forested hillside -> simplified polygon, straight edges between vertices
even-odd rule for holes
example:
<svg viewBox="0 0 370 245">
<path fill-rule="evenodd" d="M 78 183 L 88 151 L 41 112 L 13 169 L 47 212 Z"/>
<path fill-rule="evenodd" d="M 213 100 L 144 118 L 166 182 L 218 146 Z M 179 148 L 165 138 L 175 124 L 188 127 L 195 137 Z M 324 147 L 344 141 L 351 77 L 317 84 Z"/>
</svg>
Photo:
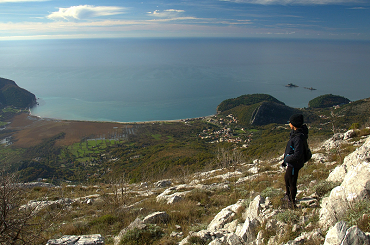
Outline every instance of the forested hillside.
<svg viewBox="0 0 370 245">
<path fill-rule="evenodd" d="M 261 102 L 268 101 L 274 102 L 277 103 L 284 105 L 284 103 L 269 95 L 265 94 L 251 94 L 247 95 L 243 95 L 236 98 L 233 98 L 222 101 L 218 106 L 217 109 L 218 112 L 221 113 L 234 108 L 238 106 L 243 105 L 247 106 L 257 104 Z"/>
<path fill-rule="evenodd" d="M 326 94 L 318 97 L 308 102 L 310 103 L 308 104 L 310 108 L 325 108 L 334 106 L 338 105 L 347 104 L 351 101 L 350 100 L 344 97 L 336 95 L 328 94 Z"/>
<path fill-rule="evenodd" d="M 2 108 L 8 106 L 12 106 L 18 108 L 28 108 L 34 106 L 36 103 L 36 99 L 35 95 L 24 89 L 19 87 L 14 81 L 0 77 L 0 108 Z"/>
</svg>

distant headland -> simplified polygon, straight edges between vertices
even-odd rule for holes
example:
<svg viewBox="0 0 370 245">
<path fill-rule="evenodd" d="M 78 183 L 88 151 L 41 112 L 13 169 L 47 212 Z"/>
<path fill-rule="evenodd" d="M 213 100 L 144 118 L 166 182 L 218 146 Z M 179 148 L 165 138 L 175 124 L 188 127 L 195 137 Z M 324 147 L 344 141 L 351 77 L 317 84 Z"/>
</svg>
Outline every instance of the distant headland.
<svg viewBox="0 0 370 245">
<path fill-rule="evenodd" d="M 36 96 L 32 93 L 24 89 L 19 87 L 14 81 L 0 77 L 0 108 L 3 108 L 9 106 L 13 106 L 13 107 L 25 109 L 26 108 L 30 108 L 36 105 L 37 104 L 36 100 Z"/>
</svg>

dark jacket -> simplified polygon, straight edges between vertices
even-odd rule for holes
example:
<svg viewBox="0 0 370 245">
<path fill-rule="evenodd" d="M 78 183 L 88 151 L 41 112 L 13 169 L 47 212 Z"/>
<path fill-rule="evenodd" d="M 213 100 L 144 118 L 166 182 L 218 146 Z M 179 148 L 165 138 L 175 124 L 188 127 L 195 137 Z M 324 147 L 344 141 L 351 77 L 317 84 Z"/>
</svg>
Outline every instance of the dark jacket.
<svg viewBox="0 0 370 245">
<path fill-rule="evenodd" d="M 303 167 L 304 163 L 305 142 L 307 142 L 308 136 L 308 129 L 306 125 L 301 126 L 303 127 L 296 129 L 298 130 L 292 130 L 290 134 L 290 138 L 287 144 L 286 149 L 284 155 L 284 160 L 287 165 L 297 169 L 298 170 Z"/>
</svg>

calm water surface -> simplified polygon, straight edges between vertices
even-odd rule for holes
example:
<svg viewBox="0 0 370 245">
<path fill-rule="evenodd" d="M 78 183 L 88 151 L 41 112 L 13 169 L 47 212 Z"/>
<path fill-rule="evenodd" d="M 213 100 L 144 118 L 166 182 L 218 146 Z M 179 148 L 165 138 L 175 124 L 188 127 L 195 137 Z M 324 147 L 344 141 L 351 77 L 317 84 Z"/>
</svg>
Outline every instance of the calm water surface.
<svg viewBox="0 0 370 245">
<path fill-rule="evenodd" d="M 265 93 L 273 96 L 292 107 L 307 107 L 309 100 L 324 94 L 336 94 L 355 100 L 370 97 L 370 42 L 338 41 L 320 41 L 249 39 L 95 39 L 85 40 L 0 41 L 0 76 L 13 80 L 20 86 L 35 94 L 40 105 L 32 109 L 32 113 L 39 116 L 62 119 L 133 122 L 140 121 L 181 119 L 205 116 L 215 114 L 217 105 L 225 99 L 237 97 L 244 94 Z M 288 88 L 284 86 L 289 83 L 297 84 L 299 88 Z M 318 90 L 310 91 L 303 87 L 313 87 Z"/>
</svg>

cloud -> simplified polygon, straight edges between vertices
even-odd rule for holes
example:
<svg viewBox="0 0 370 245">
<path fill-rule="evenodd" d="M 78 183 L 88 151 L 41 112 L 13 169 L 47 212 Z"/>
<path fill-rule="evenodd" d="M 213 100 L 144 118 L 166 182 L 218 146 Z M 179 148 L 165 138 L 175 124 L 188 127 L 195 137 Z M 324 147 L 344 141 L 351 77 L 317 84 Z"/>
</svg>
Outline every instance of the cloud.
<svg viewBox="0 0 370 245">
<path fill-rule="evenodd" d="M 364 10 L 369 8 L 361 7 L 352 7 L 354 8 L 350 8 L 348 9 L 357 10 Z"/>
<path fill-rule="evenodd" d="M 340 4 L 357 3 L 362 2 L 359 0 L 220 0 L 218 1 L 223 1 L 239 3 L 255 4 L 268 5 L 327 5 Z"/>
<path fill-rule="evenodd" d="M 11 3 L 15 2 L 13 3 L 20 2 L 37 2 L 50 1 L 48 0 L 0 0 L 0 4 L 3 3 Z"/>
<path fill-rule="evenodd" d="M 67 8 L 59 8 L 59 12 L 54 12 L 47 16 L 47 18 L 55 20 L 78 20 L 91 18 L 95 17 L 106 16 L 121 14 L 125 12 L 126 8 L 121 7 L 109 6 L 100 6 L 84 5 L 80 5 L 78 6 L 74 6 Z"/>
<path fill-rule="evenodd" d="M 153 12 L 148 12 L 147 14 L 156 18 L 174 18 L 179 17 L 182 13 L 186 12 L 183 10 L 169 9 L 162 11 L 156 10 Z"/>
</svg>

